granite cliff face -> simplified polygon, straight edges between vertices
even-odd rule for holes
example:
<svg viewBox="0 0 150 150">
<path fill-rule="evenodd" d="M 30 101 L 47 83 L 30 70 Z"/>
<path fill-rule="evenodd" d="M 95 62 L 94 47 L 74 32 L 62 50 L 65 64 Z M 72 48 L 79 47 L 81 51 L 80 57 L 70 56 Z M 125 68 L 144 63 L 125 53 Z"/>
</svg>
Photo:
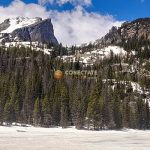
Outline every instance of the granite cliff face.
<svg viewBox="0 0 150 150">
<path fill-rule="evenodd" d="M 118 27 L 112 27 L 112 28 L 109 32 L 108 34 L 107 34 L 102 38 L 96 41 L 98 42 L 95 43 L 103 45 L 117 44 L 123 41 L 131 40 L 135 39 L 136 40 L 144 39 L 150 41 L 150 18 L 144 18 L 142 19 L 138 19 L 131 22 L 127 22 L 123 23 L 121 27 L 117 28 Z"/>
<path fill-rule="evenodd" d="M 58 42 L 54 34 L 53 26 L 51 22 L 51 19 L 42 20 L 41 18 L 30 19 L 28 18 L 18 18 L 14 20 L 12 20 L 8 19 L 4 21 L 4 22 L 0 24 L 0 34 L 1 34 L 0 38 L 1 42 L 24 42 L 26 41 L 33 42 L 45 43 L 50 44 L 48 43 L 56 44 L 57 46 Z"/>
</svg>

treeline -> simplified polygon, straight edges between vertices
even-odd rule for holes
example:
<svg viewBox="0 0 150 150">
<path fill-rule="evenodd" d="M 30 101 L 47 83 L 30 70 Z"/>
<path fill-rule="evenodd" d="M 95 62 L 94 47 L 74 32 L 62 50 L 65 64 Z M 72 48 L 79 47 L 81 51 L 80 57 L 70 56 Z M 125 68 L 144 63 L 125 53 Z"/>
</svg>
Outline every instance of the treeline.
<svg viewBox="0 0 150 150">
<path fill-rule="evenodd" d="M 9 124 L 16 122 L 38 126 L 48 127 L 53 126 L 61 126 L 64 128 L 72 125 L 79 129 L 83 128 L 104 129 L 120 129 L 124 127 L 140 129 L 150 129 L 150 112 L 148 100 L 144 100 L 147 95 L 141 94 L 133 89 L 131 82 L 136 82 L 140 84 L 143 90 L 150 87 L 148 83 L 149 79 L 146 76 L 142 77 L 138 75 L 138 71 L 132 74 L 123 71 L 122 63 L 134 64 L 134 60 L 131 56 L 127 58 L 121 58 L 112 54 L 111 57 L 103 60 L 99 60 L 99 63 L 94 65 L 92 69 L 98 70 L 98 77 L 93 79 L 83 78 L 85 79 L 66 77 L 60 80 L 56 80 L 53 78 L 54 70 L 60 69 L 65 70 L 74 68 L 73 63 L 63 63 L 60 59 L 56 59 L 57 54 L 49 55 L 44 55 L 43 52 L 38 51 L 38 52 L 23 48 L 8 48 L 7 51 L 1 48 L 0 49 L 0 124 L 6 122 Z M 116 70 L 114 68 L 114 64 L 119 64 Z M 60 47 L 56 48 L 60 50 Z M 139 65 L 140 68 L 143 65 Z"/>
</svg>

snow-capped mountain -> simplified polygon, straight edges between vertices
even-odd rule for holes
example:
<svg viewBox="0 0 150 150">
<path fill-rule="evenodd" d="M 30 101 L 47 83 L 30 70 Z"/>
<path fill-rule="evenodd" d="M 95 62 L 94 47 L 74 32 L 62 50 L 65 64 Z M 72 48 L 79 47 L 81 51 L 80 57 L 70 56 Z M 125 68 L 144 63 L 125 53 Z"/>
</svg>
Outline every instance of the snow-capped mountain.
<svg viewBox="0 0 150 150">
<path fill-rule="evenodd" d="M 43 20 L 40 18 L 32 18 L 16 17 L 18 18 L 7 19 L 3 22 L 0 25 L 0 42 L 4 44 L 4 43 L 11 42 L 36 42 L 50 44 L 58 44 L 58 42 L 54 34 L 53 26 L 51 22 L 51 19 L 47 19 Z"/>
</svg>

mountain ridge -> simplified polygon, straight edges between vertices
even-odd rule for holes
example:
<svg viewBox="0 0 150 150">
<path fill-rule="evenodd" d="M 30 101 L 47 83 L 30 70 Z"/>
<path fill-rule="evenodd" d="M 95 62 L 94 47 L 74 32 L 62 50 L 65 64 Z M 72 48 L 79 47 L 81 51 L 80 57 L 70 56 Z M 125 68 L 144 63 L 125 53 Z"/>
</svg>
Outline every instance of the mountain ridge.
<svg viewBox="0 0 150 150">
<path fill-rule="evenodd" d="M 97 40 L 96 41 L 94 44 L 101 45 L 120 44 L 118 43 L 125 42 L 127 41 L 125 40 L 137 40 L 144 39 L 150 41 L 150 18 L 141 18 L 134 20 L 130 22 L 125 22 L 121 25 L 122 26 L 118 28 L 116 27 L 112 27 L 109 32 L 103 37 Z"/>
</svg>

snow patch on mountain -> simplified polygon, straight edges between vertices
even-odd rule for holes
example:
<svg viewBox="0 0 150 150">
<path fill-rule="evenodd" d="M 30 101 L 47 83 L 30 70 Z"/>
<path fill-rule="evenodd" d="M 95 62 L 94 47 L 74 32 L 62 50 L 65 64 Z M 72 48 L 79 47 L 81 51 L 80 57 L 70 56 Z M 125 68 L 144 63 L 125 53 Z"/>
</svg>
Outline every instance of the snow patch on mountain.
<svg viewBox="0 0 150 150">
<path fill-rule="evenodd" d="M 111 52 L 115 55 L 125 55 L 126 53 L 126 51 L 122 48 L 118 46 L 109 46 L 102 49 L 99 49 L 91 51 L 91 54 L 100 54 L 101 55 L 108 56 L 112 53 Z M 88 51 L 87 53 L 84 54 L 90 54 Z"/>
<path fill-rule="evenodd" d="M 82 63 L 86 66 L 88 65 L 92 65 L 96 63 L 97 61 L 102 59 L 106 57 L 110 57 L 111 53 L 115 54 L 113 55 L 118 55 L 123 56 L 127 54 L 127 52 L 122 48 L 118 46 L 110 46 L 100 49 L 95 49 L 89 52 L 87 52 L 83 53 L 78 52 L 78 54 L 67 56 L 62 56 L 61 59 L 63 59 L 64 62 L 75 62 L 78 58 L 78 61 Z M 82 52 L 82 50 L 80 51 Z"/>
<path fill-rule="evenodd" d="M 46 54 L 50 55 L 53 50 L 53 46 L 52 48 L 47 48 L 47 45 L 46 44 L 42 44 L 42 45 L 37 42 L 31 42 L 33 43 L 29 42 L 6 42 L 5 45 L 1 45 L 0 43 L 0 46 L 5 47 L 6 51 L 8 48 L 16 47 L 20 47 L 19 48 L 23 47 L 26 48 L 30 48 L 32 50 L 39 51 L 43 51 L 45 55 Z"/>
<path fill-rule="evenodd" d="M 42 21 L 42 19 L 37 17 L 38 18 L 30 18 L 19 17 L 15 18 L 7 19 L 7 20 L 9 23 L 9 27 L 6 29 L 0 32 L 1 33 L 11 33 L 15 30 L 19 28 L 20 28 L 32 25 L 33 24 L 37 23 L 41 21 Z"/>
</svg>

